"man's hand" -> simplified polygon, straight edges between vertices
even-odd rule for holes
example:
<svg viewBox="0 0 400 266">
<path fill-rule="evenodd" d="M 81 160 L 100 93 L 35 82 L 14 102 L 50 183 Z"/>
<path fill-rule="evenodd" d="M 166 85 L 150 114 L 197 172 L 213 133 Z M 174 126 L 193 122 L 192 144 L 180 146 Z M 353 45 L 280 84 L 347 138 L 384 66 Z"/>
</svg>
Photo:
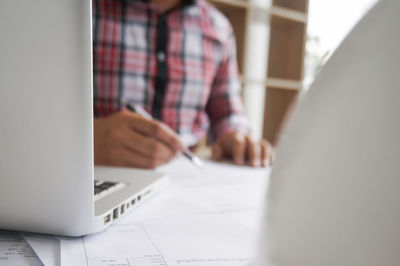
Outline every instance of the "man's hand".
<svg viewBox="0 0 400 266">
<path fill-rule="evenodd" d="M 129 111 L 122 111 L 113 115 L 103 119 L 94 119 L 94 160 L 95 164 L 136 167 L 145 168 L 154 168 L 169 161 L 176 155 L 177 151 L 182 151 L 185 147 L 180 141 L 177 134 L 166 125 L 157 121 L 147 119 L 139 115 Z"/>
<path fill-rule="evenodd" d="M 249 136 L 243 133 L 237 132 L 232 132 L 224 135 L 219 138 L 213 147 L 212 152 L 212 158 L 215 160 L 219 160 L 223 158 L 229 158 L 233 160 L 235 164 L 239 165 L 243 165 L 247 160 L 251 166 L 267 166 L 271 164 L 274 160 L 274 153 L 272 145 L 268 141 L 264 140 L 259 141 L 255 141 Z"/>
</svg>

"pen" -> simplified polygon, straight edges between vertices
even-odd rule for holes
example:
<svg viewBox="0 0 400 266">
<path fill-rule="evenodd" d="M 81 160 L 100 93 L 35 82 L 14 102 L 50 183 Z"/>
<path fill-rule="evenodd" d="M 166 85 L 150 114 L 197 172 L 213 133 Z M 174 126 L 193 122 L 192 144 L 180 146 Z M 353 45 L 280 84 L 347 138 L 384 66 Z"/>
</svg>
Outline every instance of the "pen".
<svg viewBox="0 0 400 266">
<path fill-rule="evenodd" d="M 132 105 L 128 103 L 124 105 L 127 109 L 140 115 L 145 118 L 150 120 L 154 118 L 148 113 L 140 106 L 136 105 Z M 195 155 L 187 148 L 184 148 L 186 149 L 182 151 L 183 155 L 187 158 L 195 165 L 200 168 L 202 168 L 204 165 L 203 161 Z"/>
</svg>

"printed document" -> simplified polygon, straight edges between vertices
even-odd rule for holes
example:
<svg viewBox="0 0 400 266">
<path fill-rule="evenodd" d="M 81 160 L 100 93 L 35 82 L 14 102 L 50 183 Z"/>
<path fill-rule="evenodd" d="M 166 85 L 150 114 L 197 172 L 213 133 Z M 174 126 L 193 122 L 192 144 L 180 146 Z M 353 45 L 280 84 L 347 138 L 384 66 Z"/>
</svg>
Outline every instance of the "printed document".
<svg viewBox="0 0 400 266">
<path fill-rule="evenodd" d="M 0 231 L 0 265 L 3 266 L 9 265 L 22 266 L 39 266 L 43 265 L 37 256 L 32 249 L 28 244 L 23 238 L 21 234 L 17 232 L 5 231 Z"/>
<path fill-rule="evenodd" d="M 253 258 L 258 237 L 258 224 L 260 220 L 264 195 L 267 184 L 269 169 L 238 166 L 227 163 L 218 163 L 207 161 L 204 169 L 198 169 L 184 158 L 178 158 L 157 170 L 171 174 L 171 182 L 165 189 L 137 206 L 128 214 L 121 218 L 104 232 L 93 235 L 77 238 L 60 237 L 60 251 L 61 265 L 108 266 L 114 265 L 149 266 L 173 266 L 177 265 L 210 266 L 246 266 L 251 264 Z"/>
</svg>

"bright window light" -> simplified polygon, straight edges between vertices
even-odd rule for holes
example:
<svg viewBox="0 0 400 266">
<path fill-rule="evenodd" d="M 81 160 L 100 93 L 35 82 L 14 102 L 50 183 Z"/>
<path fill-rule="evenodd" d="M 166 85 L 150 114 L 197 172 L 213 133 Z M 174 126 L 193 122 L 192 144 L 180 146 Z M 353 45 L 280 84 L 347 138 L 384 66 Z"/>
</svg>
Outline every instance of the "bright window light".
<svg viewBox="0 0 400 266">
<path fill-rule="evenodd" d="M 316 74 L 329 56 L 335 49 L 358 21 L 378 0 L 337 0 L 333 1 L 329 0 L 310 0 L 309 5 L 309 14 L 306 49 L 304 75 L 304 88 L 307 90 L 314 78 Z"/>
</svg>

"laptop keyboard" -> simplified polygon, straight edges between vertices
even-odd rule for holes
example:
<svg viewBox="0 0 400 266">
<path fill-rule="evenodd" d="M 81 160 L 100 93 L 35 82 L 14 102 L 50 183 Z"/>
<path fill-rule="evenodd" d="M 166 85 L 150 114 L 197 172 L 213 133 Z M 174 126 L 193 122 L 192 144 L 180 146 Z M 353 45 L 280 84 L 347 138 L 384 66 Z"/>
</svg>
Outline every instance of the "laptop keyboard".
<svg viewBox="0 0 400 266">
<path fill-rule="evenodd" d="M 106 196 L 116 191 L 125 187 L 126 187 L 126 184 L 106 181 L 95 180 L 94 183 L 94 199 L 97 200 Z"/>
<path fill-rule="evenodd" d="M 117 185 L 119 183 L 109 182 L 105 182 L 97 180 L 95 180 L 94 183 L 94 193 L 95 195 L 99 194 L 104 191 L 110 189 L 112 187 Z"/>
</svg>

